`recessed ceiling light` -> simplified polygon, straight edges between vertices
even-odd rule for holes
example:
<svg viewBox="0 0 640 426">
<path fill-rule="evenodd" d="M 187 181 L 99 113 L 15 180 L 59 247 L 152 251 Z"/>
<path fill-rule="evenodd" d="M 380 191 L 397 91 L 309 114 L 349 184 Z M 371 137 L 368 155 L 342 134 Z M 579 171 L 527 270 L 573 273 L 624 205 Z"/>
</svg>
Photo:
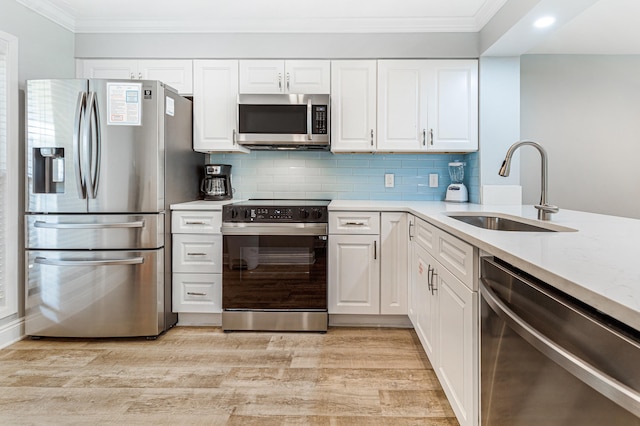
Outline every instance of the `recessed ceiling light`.
<svg viewBox="0 0 640 426">
<path fill-rule="evenodd" d="M 556 20 L 554 17 L 550 16 L 546 16 L 538 19 L 533 23 L 534 27 L 539 28 L 545 28 L 550 26 L 554 24 Z"/>
</svg>

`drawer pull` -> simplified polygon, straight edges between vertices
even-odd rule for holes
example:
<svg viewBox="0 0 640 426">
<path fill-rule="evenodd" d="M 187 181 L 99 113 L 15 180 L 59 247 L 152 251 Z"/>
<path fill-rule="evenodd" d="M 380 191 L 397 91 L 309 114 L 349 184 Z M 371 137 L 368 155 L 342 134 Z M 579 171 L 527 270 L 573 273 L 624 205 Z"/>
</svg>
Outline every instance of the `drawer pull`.
<svg viewBox="0 0 640 426">
<path fill-rule="evenodd" d="M 186 221 L 185 224 L 188 225 L 206 225 L 207 223 L 203 221 Z"/>
<path fill-rule="evenodd" d="M 346 222 L 345 225 L 348 226 L 365 226 L 365 223 L 363 222 Z"/>
<path fill-rule="evenodd" d="M 206 256 L 207 254 L 208 253 L 203 253 L 197 252 L 195 253 L 187 253 L 188 256 Z"/>
<path fill-rule="evenodd" d="M 187 292 L 187 295 L 196 296 L 206 296 L 207 294 L 208 293 L 198 292 Z"/>
</svg>

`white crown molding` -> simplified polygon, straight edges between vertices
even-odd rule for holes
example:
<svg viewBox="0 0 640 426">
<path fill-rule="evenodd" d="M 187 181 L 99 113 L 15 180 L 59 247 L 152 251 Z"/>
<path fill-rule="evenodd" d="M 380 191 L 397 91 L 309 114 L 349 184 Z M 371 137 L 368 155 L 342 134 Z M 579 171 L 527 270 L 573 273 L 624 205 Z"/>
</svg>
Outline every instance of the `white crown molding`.
<svg viewBox="0 0 640 426">
<path fill-rule="evenodd" d="M 241 19 L 209 19 L 205 20 L 199 19 L 175 21 L 165 20 L 110 20 L 89 19 L 78 21 L 75 33 L 156 33 L 160 32 L 173 33 L 414 33 L 437 32 L 474 32 L 478 31 L 475 18 L 330 18 L 308 19 L 266 19 L 245 18 Z"/>
<path fill-rule="evenodd" d="M 475 23 L 476 31 L 480 31 L 507 2 L 509 0 L 490 0 L 485 2 L 482 8 L 478 12 L 475 17 Z"/>
<path fill-rule="evenodd" d="M 17 2 L 52 21 L 57 24 L 70 31 L 76 32 L 76 19 L 71 15 L 47 1 L 37 0 L 16 0 Z"/>
</svg>

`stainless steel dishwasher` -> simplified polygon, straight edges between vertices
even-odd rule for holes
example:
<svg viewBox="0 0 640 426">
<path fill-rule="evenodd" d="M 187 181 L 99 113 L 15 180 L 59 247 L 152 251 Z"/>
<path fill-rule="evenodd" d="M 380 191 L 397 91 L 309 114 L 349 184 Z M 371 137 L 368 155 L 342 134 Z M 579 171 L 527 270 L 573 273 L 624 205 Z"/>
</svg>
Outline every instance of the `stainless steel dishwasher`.
<svg viewBox="0 0 640 426">
<path fill-rule="evenodd" d="M 626 326 L 498 259 L 488 257 L 482 259 L 480 292 L 481 298 L 481 425 L 640 425 L 640 332 Z"/>
</svg>

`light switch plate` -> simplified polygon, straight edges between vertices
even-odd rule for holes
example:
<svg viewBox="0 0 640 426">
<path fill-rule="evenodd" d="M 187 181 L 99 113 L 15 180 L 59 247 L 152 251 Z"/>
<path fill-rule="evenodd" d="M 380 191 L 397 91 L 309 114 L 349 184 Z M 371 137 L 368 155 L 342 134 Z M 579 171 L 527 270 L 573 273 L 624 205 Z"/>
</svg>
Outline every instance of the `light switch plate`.
<svg viewBox="0 0 640 426">
<path fill-rule="evenodd" d="M 438 174 L 429 174 L 429 187 L 438 187 Z"/>
<path fill-rule="evenodd" d="M 393 188 L 394 186 L 394 174 L 385 174 L 385 187 L 388 188 Z"/>
</svg>

